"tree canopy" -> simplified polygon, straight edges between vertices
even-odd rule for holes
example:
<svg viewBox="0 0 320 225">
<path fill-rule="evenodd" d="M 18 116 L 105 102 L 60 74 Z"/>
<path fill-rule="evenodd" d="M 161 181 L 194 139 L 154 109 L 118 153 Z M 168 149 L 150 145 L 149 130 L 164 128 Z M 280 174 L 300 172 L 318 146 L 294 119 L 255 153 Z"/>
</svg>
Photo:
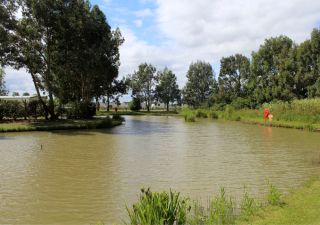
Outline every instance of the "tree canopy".
<svg viewBox="0 0 320 225">
<path fill-rule="evenodd" d="M 8 17 L 13 25 L 8 27 L 6 35 L 1 35 L 1 41 L 6 44 L 1 46 L 1 59 L 4 65 L 10 65 L 17 69 L 24 67 L 31 76 L 40 101 L 43 105 L 46 111 L 50 114 L 52 119 L 55 119 L 60 113 L 62 103 L 73 101 L 83 102 L 87 105 L 93 97 L 101 97 L 105 92 L 108 85 L 117 77 L 120 64 L 120 60 L 119 47 L 124 41 L 118 28 L 112 31 L 103 12 L 96 6 L 91 7 L 89 1 L 77 0 L 64 0 L 60 1 L 50 0 L 24 0 L 20 3 L 24 6 L 22 13 L 22 20 L 18 20 Z M 50 100 L 48 105 L 42 100 L 40 91 L 46 91 Z M 60 101 L 58 110 L 55 110 L 53 96 L 57 96 Z"/>
<path fill-rule="evenodd" d="M 209 96 L 211 96 L 213 90 L 211 86 L 214 84 L 214 80 L 215 72 L 210 64 L 203 61 L 199 61 L 190 63 L 189 69 L 186 76 L 188 80 L 185 86 L 182 90 L 183 99 L 183 103 L 187 104 L 194 107 L 199 107 L 203 104 L 205 104 Z"/>
</svg>

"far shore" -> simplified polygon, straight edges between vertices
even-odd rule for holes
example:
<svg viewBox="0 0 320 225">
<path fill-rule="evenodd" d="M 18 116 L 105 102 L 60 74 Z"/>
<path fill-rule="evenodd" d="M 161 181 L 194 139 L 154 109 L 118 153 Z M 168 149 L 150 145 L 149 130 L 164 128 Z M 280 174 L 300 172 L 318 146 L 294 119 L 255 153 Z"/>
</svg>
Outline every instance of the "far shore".
<svg viewBox="0 0 320 225">
<path fill-rule="evenodd" d="M 92 129 L 107 128 L 123 124 L 122 123 L 122 120 L 117 120 L 102 118 L 96 118 L 95 118 L 84 120 L 85 119 L 79 120 L 64 119 L 52 120 L 38 119 L 26 120 L 22 119 L 12 120 L 0 120 L 0 133 L 7 132 L 11 132 L 34 131 L 42 131 L 59 130 L 82 129 Z"/>
</svg>

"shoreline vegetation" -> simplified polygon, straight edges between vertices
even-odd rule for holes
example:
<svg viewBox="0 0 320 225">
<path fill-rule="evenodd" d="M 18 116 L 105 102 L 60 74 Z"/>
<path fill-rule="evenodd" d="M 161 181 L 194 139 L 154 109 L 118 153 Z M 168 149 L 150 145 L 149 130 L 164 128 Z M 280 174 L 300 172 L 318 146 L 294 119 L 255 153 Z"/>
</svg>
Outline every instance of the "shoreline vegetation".
<svg viewBox="0 0 320 225">
<path fill-rule="evenodd" d="M 167 191 L 158 192 L 142 187 L 138 203 L 133 204 L 132 209 L 126 206 L 129 218 L 129 222 L 122 221 L 126 224 L 174 224 L 174 220 L 179 224 L 320 224 L 320 215 L 318 211 L 320 207 L 320 178 L 315 178 L 306 182 L 303 187 L 296 190 L 292 187 L 286 196 L 282 197 L 282 192 L 276 188 L 273 184 L 266 180 L 267 195 L 265 199 L 254 198 L 250 197 L 250 189 L 244 183 L 243 192 L 243 198 L 238 202 L 231 196 L 227 195 L 225 186 L 220 188 L 220 194 L 212 197 L 205 207 L 198 199 L 194 200 L 180 197 L 180 192 Z"/>
<path fill-rule="evenodd" d="M 83 129 L 97 129 L 108 128 L 122 124 L 123 118 L 115 118 L 111 119 L 110 117 L 102 118 L 96 117 L 91 119 L 85 120 L 80 120 L 62 119 L 54 121 L 50 120 L 41 119 L 35 120 L 0 120 L 0 132 L 12 132 L 33 131 L 43 131 L 60 130 Z"/>
</svg>

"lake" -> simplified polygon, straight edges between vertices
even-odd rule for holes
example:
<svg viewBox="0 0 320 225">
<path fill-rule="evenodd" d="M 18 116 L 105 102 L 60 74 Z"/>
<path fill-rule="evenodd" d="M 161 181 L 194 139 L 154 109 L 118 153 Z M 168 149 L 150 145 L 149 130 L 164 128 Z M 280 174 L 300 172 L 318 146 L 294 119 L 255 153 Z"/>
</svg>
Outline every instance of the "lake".
<svg viewBox="0 0 320 225">
<path fill-rule="evenodd" d="M 298 188 L 307 180 L 320 174 L 320 134 L 297 130 L 245 124 L 240 122 L 200 119 L 193 123 L 186 123 L 182 117 L 152 116 L 125 116 L 126 120 L 122 125 L 110 129 L 39 132 L 0 133 L 0 205 L 0 223 L 16 223 L 39 224 L 48 223 L 71 224 L 94 224 L 99 221 L 103 221 L 107 224 L 115 222 L 121 223 L 121 219 L 128 220 L 125 205 L 131 206 L 137 201 L 140 190 L 143 186 L 150 187 L 153 191 L 162 189 L 180 191 L 182 196 L 189 196 L 193 199 L 198 198 L 206 204 L 207 199 L 219 194 L 220 187 L 225 186 L 228 194 L 232 194 L 237 202 L 241 201 L 243 194 L 243 184 L 247 182 L 251 196 L 265 198 L 267 190 L 266 178 L 285 193 L 292 187 Z"/>
</svg>

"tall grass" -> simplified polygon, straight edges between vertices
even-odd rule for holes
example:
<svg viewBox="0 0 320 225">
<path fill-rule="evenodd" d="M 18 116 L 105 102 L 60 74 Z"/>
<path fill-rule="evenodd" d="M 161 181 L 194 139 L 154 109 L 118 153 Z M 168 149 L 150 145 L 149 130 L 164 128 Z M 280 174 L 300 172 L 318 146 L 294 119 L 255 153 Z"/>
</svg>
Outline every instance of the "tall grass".
<svg viewBox="0 0 320 225">
<path fill-rule="evenodd" d="M 186 112 L 184 115 L 185 121 L 190 122 L 195 122 L 195 118 L 194 114 L 190 111 Z"/>
<path fill-rule="evenodd" d="M 180 198 L 180 192 L 176 193 L 171 190 L 168 192 L 164 191 L 160 192 L 151 192 L 150 188 L 146 189 L 142 187 L 138 203 L 133 204 L 132 211 L 126 206 L 130 221 L 130 224 L 134 225 L 139 224 L 157 224 L 161 225 L 172 224 L 235 224 L 239 220 L 246 220 L 264 206 L 259 199 L 253 198 L 249 196 L 250 189 L 248 189 L 244 183 L 244 195 L 242 201 L 239 205 L 240 207 L 240 212 L 236 212 L 237 207 L 232 196 L 227 196 L 225 187 L 221 187 L 219 195 L 214 197 L 210 202 L 208 199 L 207 208 L 203 207 L 199 199 L 193 200 L 191 203 L 189 198 Z M 266 180 L 268 189 L 267 199 L 266 200 L 269 205 L 279 205 L 281 195 L 282 197 L 282 192 L 276 188 L 273 184 Z"/>
<path fill-rule="evenodd" d="M 202 111 L 201 109 L 197 109 L 195 115 L 197 117 L 207 117 L 207 114 Z"/>
<path fill-rule="evenodd" d="M 220 196 L 215 197 L 211 202 L 210 207 L 210 213 L 208 219 L 208 223 L 211 224 L 234 224 L 235 222 L 234 205 L 232 196 L 228 197 L 226 194 L 225 189 L 224 187 L 221 187 L 220 192 Z"/>
<path fill-rule="evenodd" d="M 270 205 L 278 205 L 280 201 L 281 195 L 282 197 L 282 192 L 276 188 L 273 184 L 268 181 L 270 180 L 266 180 L 266 183 L 268 187 L 269 191 L 267 195 L 267 200 Z"/>
<path fill-rule="evenodd" d="M 270 114 L 274 114 L 274 119 L 288 121 L 293 121 L 305 123 L 310 124 L 320 123 L 320 98 L 315 98 L 313 99 L 306 99 L 300 100 L 296 99 L 290 102 L 277 101 L 269 103 L 264 103 L 260 109 L 261 112 L 265 109 L 269 109 Z"/>
<path fill-rule="evenodd" d="M 146 191 L 144 187 L 143 187 L 140 194 L 139 203 L 134 204 L 132 210 L 126 207 L 130 220 L 130 224 L 134 225 L 139 224 L 174 224 L 176 221 L 176 224 L 185 224 L 187 220 L 187 216 L 188 198 L 180 199 L 180 192 L 176 193 L 171 190 L 167 193 L 164 189 L 161 193 L 157 192 L 151 192 L 149 187 Z"/>
</svg>

